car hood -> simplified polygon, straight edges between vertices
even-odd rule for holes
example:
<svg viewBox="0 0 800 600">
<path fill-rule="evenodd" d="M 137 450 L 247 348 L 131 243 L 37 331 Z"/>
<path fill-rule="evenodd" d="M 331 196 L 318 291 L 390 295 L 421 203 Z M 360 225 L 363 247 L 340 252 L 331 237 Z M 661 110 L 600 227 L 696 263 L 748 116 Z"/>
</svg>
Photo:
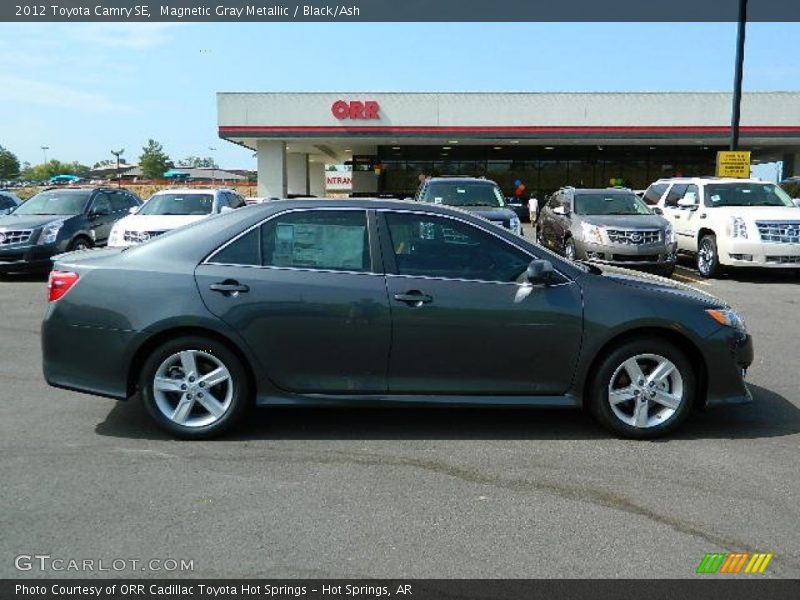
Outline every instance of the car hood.
<svg viewBox="0 0 800 600">
<path fill-rule="evenodd" d="M 125 230 L 132 231 L 164 231 L 174 229 L 206 218 L 211 215 L 142 215 L 134 214 L 121 219 L 118 223 L 119 227 Z"/>
<path fill-rule="evenodd" d="M 497 207 L 481 206 L 462 206 L 458 208 L 492 221 L 507 221 L 516 216 L 516 214 L 510 209 Z"/>
<path fill-rule="evenodd" d="M 0 217 L 0 229 L 34 229 L 55 221 L 67 220 L 72 218 L 76 215 L 23 215 L 11 214 Z"/>
<path fill-rule="evenodd" d="M 783 207 L 761 206 L 750 207 L 746 206 L 723 206 L 710 209 L 715 216 L 730 217 L 739 217 L 755 221 L 800 221 L 800 208 L 794 207 Z M 704 210 L 708 207 L 700 207 L 700 211 Z"/>
<path fill-rule="evenodd" d="M 692 299 L 711 307 L 724 308 L 728 306 L 725 302 L 714 296 L 689 285 L 670 279 L 651 274 L 610 266 L 602 266 L 602 276 L 622 285 L 672 294 Z"/>
<path fill-rule="evenodd" d="M 604 227 L 628 229 L 664 228 L 667 224 L 667 220 L 658 215 L 650 214 L 652 215 L 578 215 L 581 220 L 588 224 Z"/>
</svg>

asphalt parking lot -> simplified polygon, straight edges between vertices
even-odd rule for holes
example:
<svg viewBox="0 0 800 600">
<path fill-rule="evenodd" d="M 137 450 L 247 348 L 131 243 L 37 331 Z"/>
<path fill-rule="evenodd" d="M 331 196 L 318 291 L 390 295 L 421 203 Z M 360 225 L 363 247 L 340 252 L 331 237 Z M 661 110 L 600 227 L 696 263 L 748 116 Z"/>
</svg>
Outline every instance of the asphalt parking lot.
<svg viewBox="0 0 800 600">
<path fill-rule="evenodd" d="M 0 281 L 0 461 L 3 484 L 0 488 L 0 577 L 83 576 L 92 573 L 16 571 L 13 558 L 21 554 L 47 554 L 59 558 L 193 559 L 194 572 L 165 573 L 176 576 L 280 578 L 284 577 L 691 577 L 706 552 L 760 551 L 776 554 L 764 576 L 800 577 L 798 450 L 800 446 L 800 382 L 798 352 L 800 281 L 789 274 L 746 272 L 710 282 L 699 281 L 687 261 L 676 276 L 725 299 L 743 314 L 755 338 L 756 358 L 748 376 L 756 402 L 699 413 L 674 437 L 649 443 L 612 439 L 580 411 L 461 409 L 276 409 L 260 411 L 236 434 L 211 442 L 180 442 L 169 439 L 150 424 L 137 400 L 122 403 L 49 388 L 42 379 L 38 331 L 46 302 L 43 278 L 19 277 Z M 164 572 L 122 571 L 123 576 L 164 576 Z"/>
</svg>

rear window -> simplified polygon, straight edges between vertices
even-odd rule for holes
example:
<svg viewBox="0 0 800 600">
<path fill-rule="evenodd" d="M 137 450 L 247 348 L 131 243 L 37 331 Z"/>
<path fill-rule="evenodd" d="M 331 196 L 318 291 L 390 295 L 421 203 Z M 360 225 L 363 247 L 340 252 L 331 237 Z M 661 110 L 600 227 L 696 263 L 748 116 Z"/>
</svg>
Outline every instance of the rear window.
<svg viewBox="0 0 800 600">
<path fill-rule="evenodd" d="M 442 181 L 438 182 L 431 182 L 426 188 L 421 199 L 424 202 L 454 206 L 478 206 L 501 207 L 505 205 L 505 200 L 501 191 L 497 185 L 491 182 L 477 181 Z"/>
<path fill-rule="evenodd" d="M 192 193 L 165 193 L 155 195 L 150 198 L 139 211 L 138 214 L 145 215 L 207 215 L 212 213 L 214 197 L 212 194 Z"/>
</svg>

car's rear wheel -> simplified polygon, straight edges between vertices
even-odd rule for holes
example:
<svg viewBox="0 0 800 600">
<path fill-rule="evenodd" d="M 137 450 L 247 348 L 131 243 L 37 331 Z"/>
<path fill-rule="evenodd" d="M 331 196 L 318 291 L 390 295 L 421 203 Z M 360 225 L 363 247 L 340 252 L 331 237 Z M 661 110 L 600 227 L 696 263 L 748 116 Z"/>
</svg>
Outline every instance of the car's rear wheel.
<svg viewBox="0 0 800 600">
<path fill-rule="evenodd" d="M 708 234 L 702 237 L 699 242 L 696 258 L 698 271 L 703 277 L 708 278 L 715 277 L 720 274 L 720 269 L 719 259 L 716 241 L 716 236 Z"/>
<path fill-rule="evenodd" d="M 596 372 L 590 388 L 590 407 L 596 419 L 605 427 L 623 437 L 640 439 L 655 438 L 675 430 L 689 415 L 694 399 L 697 378 L 690 362 L 680 350 L 668 342 L 657 339 L 640 339 L 626 342 L 614 349 L 603 359 Z"/>
<path fill-rule="evenodd" d="M 245 369 L 237 356 L 226 345 L 209 338 L 192 336 L 179 338 L 161 345 L 150 354 L 143 365 L 139 383 L 143 401 L 149 413 L 162 428 L 179 437 L 197 439 L 212 437 L 229 429 L 242 417 L 249 403 L 249 388 Z"/>
</svg>

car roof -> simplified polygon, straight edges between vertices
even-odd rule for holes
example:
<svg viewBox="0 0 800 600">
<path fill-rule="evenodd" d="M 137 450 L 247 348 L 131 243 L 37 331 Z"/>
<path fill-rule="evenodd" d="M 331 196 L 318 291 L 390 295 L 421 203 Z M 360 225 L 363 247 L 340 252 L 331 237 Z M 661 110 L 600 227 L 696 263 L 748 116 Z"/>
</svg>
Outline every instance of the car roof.
<svg viewBox="0 0 800 600">
<path fill-rule="evenodd" d="M 698 184 L 711 183 L 771 183 L 755 178 L 734 178 L 712 177 L 707 176 L 705 177 L 699 176 L 701 177 L 684 177 L 662 178 L 653 183 L 655 184 L 664 183 L 664 184 L 675 183 L 700 183 Z"/>
<path fill-rule="evenodd" d="M 430 177 L 426 179 L 426 182 L 475 182 L 491 184 L 497 185 L 495 181 L 481 177 L 467 176 L 457 176 L 452 175 L 448 176 L 440 176 Z"/>
<path fill-rule="evenodd" d="M 605 188 L 565 188 L 579 195 L 584 194 L 598 194 L 603 193 L 618 192 L 630 194 L 634 194 L 633 190 L 628 188 L 614 187 L 609 187 Z"/>
<path fill-rule="evenodd" d="M 153 193 L 155 195 L 170 193 L 204 193 L 222 191 L 235 191 L 229 188 L 215 187 L 199 187 L 195 188 L 178 187 L 174 188 L 165 188 Z"/>
</svg>

